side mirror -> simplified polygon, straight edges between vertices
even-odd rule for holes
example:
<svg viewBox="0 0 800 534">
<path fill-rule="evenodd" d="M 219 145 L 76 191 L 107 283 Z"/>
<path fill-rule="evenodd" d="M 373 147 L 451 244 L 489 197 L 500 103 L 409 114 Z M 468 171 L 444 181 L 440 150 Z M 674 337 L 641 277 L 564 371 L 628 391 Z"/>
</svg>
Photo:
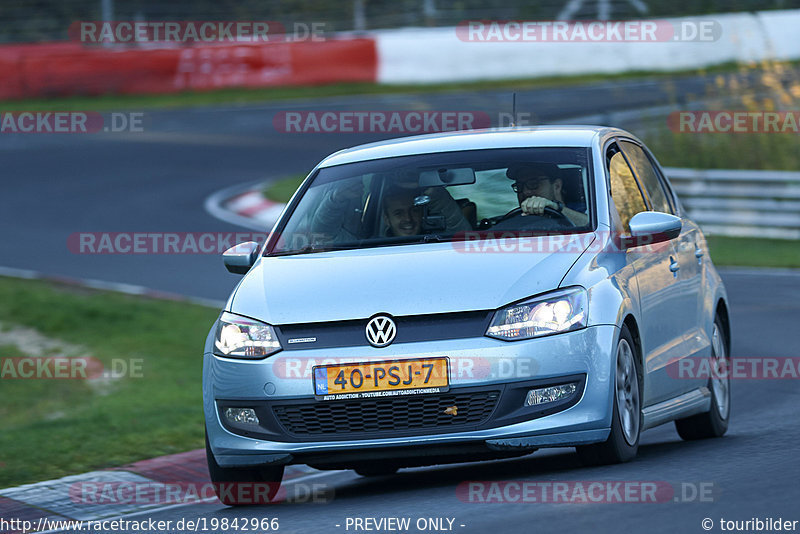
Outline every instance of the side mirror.
<svg viewBox="0 0 800 534">
<path fill-rule="evenodd" d="M 223 262 L 228 271 L 235 274 L 246 274 L 256 261 L 260 246 L 257 242 L 250 241 L 235 245 L 227 250 L 223 254 Z"/>
<path fill-rule="evenodd" d="M 626 241 L 628 247 L 647 245 L 671 240 L 679 236 L 682 228 L 682 222 L 680 218 L 673 215 L 661 212 L 648 211 L 638 213 L 632 217 L 629 224 L 630 230 L 630 236 Z"/>
</svg>

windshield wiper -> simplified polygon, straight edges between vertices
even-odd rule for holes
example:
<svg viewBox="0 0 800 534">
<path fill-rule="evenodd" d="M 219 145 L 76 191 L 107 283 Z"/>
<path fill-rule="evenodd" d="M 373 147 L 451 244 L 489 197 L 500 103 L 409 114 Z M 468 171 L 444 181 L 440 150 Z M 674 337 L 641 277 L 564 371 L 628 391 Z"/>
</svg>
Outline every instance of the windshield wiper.
<svg viewBox="0 0 800 534">
<path fill-rule="evenodd" d="M 325 245 L 315 244 L 309 244 L 298 249 L 278 251 L 271 254 L 268 256 L 279 256 L 296 255 L 337 250 L 341 250 L 357 248 L 358 244 L 348 245 L 341 245 L 329 244 Z"/>
<path fill-rule="evenodd" d="M 452 241 L 454 236 L 451 235 L 443 236 L 439 234 L 425 234 L 421 235 L 416 235 L 412 236 L 387 238 L 384 240 L 370 243 L 371 246 L 379 246 L 377 247 L 404 245 L 409 244 L 432 243 L 448 242 Z"/>
<path fill-rule="evenodd" d="M 279 251 L 269 254 L 269 257 L 297 255 L 338 250 L 361 249 L 409 244 L 441 242 L 448 242 L 453 240 L 451 236 L 444 236 L 437 234 L 425 234 L 420 236 L 394 237 L 370 240 L 366 240 L 357 243 L 335 244 L 309 244 L 297 249 Z"/>
</svg>

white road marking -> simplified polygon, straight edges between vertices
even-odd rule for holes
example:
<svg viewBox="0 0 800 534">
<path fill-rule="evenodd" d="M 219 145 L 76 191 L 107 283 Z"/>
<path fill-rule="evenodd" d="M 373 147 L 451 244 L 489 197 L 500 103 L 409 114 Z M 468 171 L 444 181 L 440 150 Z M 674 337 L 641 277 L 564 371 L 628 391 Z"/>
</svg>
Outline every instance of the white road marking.
<svg viewBox="0 0 800 534">
<path fill-rule="evenodd" d="M 221 190 L 214 193 L 207 198 L 204 203 L 204 207 L 207 213 L 218 219 L 228 223 L 258 231 L 267 232 L 270 230 L 275 221 L 270 224 L 237 214 L 223 207 L 224 202 L 261 185 L 264 181 L 258 181 L 235 185 Z"/>
<path fill-rule="evenodd" d="M 92 520 L 115 514 L 141 509 L 142 505 L 127 503 L 94 504 L 88 505 L 80 501 L 82 489 L 80 485 L 95 483 L 99 485 L 111 483 L 154 484 L 152 480 L 136 474 L 124 471 L 93 471 L 87 473 L 0 490 L 0 495 L 71 519 L 80 520 Z"/>
<path fill-rule="evenodd" d="M 172 300 L 176 300 L 213 308 L 222 309 L 225 305 L 225 301 L 174 294 L 152 289 L 142 286 L 124 283 L 90 279 L 64 277 L 57 275 L 52 275 L 28 269 L 22 269 L 0 266 L 0 276 L 25 279 L 51 281 L 57 283 L 114 292 L 140 296 L 148 296 L 163 300 L 165 296 Z"/>
<path fill-rule="evenodd" d="M 215 498 L 210 498 L 191 502 L 183 503 L 179 503 L 150 508 L 143 510 L 115 516 L 109 516 L 103 519 L 111 521 L 119 519 L 124 519 L 164 512 L 165 511 L 190 506 L 195 506 L 199 504 L 211 504 L 218 500 Z M 342 469 L 337 471 L 326 471 L 313 473 L 308 475 L 287 481 L 288 484 L 292 484 L 345 472 Z M 68 527 L 59 529 L 53 529 L 39 532 L 38 534 L 53 534 L 68 531 Z"/>
</svg>

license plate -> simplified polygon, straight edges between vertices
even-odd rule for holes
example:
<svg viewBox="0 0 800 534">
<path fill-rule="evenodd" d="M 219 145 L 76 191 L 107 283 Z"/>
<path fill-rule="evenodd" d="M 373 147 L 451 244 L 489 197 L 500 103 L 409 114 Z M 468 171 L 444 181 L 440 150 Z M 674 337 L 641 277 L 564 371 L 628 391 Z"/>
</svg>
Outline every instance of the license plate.
<svg viewBox="0 0 800 534">
<path fill-rule="evenodd" d="M 444 392 L 449 389 L 449 362 L 447 357 L 362 363 L 340 364 L 313 367 L 313 376 L 315 396 L 319 400 L 374 398 L 401 395 L 409 395 Z"/>
</svg>

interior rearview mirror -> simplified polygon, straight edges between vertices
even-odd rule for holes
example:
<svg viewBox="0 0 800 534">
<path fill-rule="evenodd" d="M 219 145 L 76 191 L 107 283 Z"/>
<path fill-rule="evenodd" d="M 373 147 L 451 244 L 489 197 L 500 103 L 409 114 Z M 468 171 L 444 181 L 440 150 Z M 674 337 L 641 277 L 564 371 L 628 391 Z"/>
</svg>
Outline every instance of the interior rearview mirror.
<svg viewBox="0 0 800 534">
<path fill-rule="evenodd" d="M 419 187 L 423 188 L 443 186 L 468 185 L 476 182 L 475 170 L 469 167 L 457 168 L 449 168 L 443 167 L 434 169 L 420 171 Z"/>
<path fill-rule="evenodd" d="M 256 261 L 260 246 L 257 242 L 250 241 L 235 245 L 227 250 L 223 254 L 223 262 L 228 271 L 235 274 L 246 274 Z"/>
</svg>

